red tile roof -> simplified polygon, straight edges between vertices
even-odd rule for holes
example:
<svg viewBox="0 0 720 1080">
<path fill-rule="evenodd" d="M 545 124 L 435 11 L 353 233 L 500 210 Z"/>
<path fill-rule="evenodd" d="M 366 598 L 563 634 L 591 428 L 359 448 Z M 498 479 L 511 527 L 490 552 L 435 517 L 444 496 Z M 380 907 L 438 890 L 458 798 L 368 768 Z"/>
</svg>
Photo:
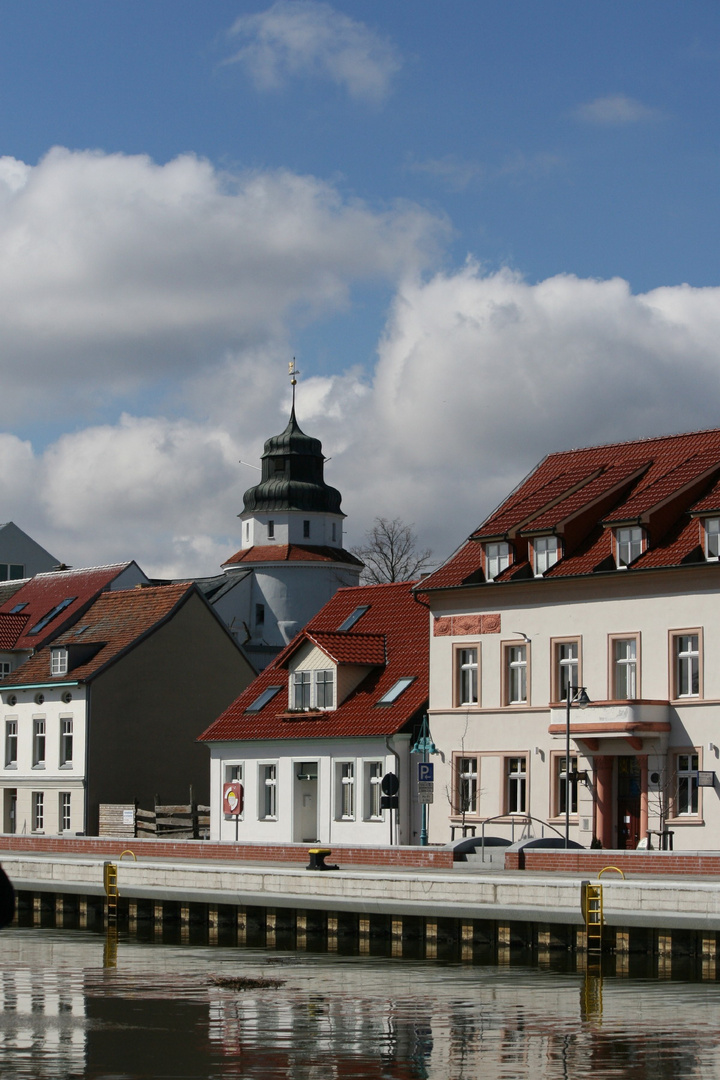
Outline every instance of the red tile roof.
<svg viewBox="0 0 720 1080">
<path fill-rule="evenodd" d="M 223 563 L 222 566 L 259 562 L 313 562 L 320 561 L 324 562 L 345 563 L 357 566 L 362 566 L 361 561 L 345 549 L 326 546 L 321 546 L 289 544 L 290 545 L 262 545 L 240 550 Z"/>
<path fill-rule="evenodd" d="M 635 521 L 644 528 L 648 546 L 628 571 L 694 564 L 702 560 L 702 529 L 692 516 L 720 511 L 720 428 L 556 453 L 548 455 L 472 535 L 472 539 L 416 588 L 418 592 L 482 582 L 482 538 L 505 536 L 510 544 L 518 537 L 540 532 L 554 532 L 563 539 L 563 557 L 543 576 L 553 579 L 615 569 L 612 524 Z M 529 575 L 523 543 L 517 544 L 516 562 L 496 580 L 498 584 L 511 581 L 522 571 Z"/>
<path fill-rule="evenodd" d="M 377 665 L 386 663 L 386 640 L 384 634 L 353 633 L 347 632 L 333 632 L 306 630 L 306 640 L 313 642 L 337 664 Z"/>
<path fill-rule="evenodd" d="M 412 582 L 387 585 L 372 585 L 340 589 L 284 651 L 201 736 L 201 741 L 270 740 L 293 738 L 329 738 L 391 735 L 402 729 L 427 705 L 428 686 L 429 616 L 426 607 L 413 599 Z M 288 661 L 305 640 L 332 647 L 342 656 L 364 658 L 339 661 L 364 663 L 374 656 L 376 664 L 362 681 L 335 710 L 301 713 L 288 713 Z M 391 706 L 377 705 L 378 701 L 403 677 L 415 677 L 413 681 Z M 258 712 L 248 714 L 247 709 L 266 688 L 280 685 L 280 691 Z M 361 605 L 370 605 L 350 630 L 338 633 L 337 627 Z M 381 639 L 387 644 L 382 659 L 378 647 Z M 348 642 L 341 650 L 339 638 Z"/>
<path fill-rule="evenodd" d="M 52 641 L 52 647 L 66 646 L 70 651 L 71 665 L 73 646 L 83 649 L 76 666 L 72 666 L 67 675 L 50 677 L 50 645 L 40 649 L 3 681 L 3 686 L 25 685 L 89 681 L 122 653 L 167 619 L 196 589 L 195 585 L 182 584 L 136 588 L 102 593 L 71 629 L 67 630 Z"/>
<path fill-rule="evenodd" d="M 0 649 L 7 650 L 13 649 L 24 628 L 28 621 L 27 616 L 20 614 L 0 613 Z"/>
<path fill-rule="evenodd" d="M 77 620 L 83 610 L 125 570 L 133 564 L 129 562 L 98 567 L 42 573 L 30 579 L 0 606 L 0 615 L 8 614 L 21 603 L 25 605 L 22 610 L 24 624 L 18 623 L 18 635 L 14 643 L 4 646 L 21 650 L 36 649 Z M 57 615 L 36 633 L 30 633 L 41 621 L 66 600 L 70 600 Z"/>
</svg>

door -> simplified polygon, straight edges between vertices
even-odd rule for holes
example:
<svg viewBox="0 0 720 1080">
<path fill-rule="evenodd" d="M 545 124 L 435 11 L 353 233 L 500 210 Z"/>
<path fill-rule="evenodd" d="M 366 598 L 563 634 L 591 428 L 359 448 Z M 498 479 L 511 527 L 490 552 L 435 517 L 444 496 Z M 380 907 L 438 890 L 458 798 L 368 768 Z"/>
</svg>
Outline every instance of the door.
<svg viewBox="0 0 720 1080">
<path fill-rule="evenodd" d="M 618 760 L 617 791 L 617 825 L 618 849 L 635 849 L 640 839 L 640 817 L 641 771 L 636 756 L 620 756 Z"/>
<path fill-rule="evenodd" d="M 294 809 L 294 841 L 301 843 L 314 843 L 318 841 L 318 762 L 298 762 L 294 768 L 295 776 Z"/>
<path fill-rule="evenodd" d="M 12 834 L 16 833 L 16 817 L 17 795 L 17 789 L 4 789 L 3 812 L 3 832 Z"/>
</svg>

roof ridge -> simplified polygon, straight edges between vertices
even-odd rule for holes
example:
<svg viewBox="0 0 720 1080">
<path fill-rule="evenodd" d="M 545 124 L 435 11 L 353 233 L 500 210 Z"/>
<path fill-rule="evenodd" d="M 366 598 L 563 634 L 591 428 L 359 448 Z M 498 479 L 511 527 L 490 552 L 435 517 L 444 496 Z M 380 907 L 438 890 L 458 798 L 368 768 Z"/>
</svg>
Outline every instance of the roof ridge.
<svg viewBox="0 0 720 1080">
<path fill-rule="evenodd" d="M 710 434 L 720 434 L 720 428 L 714 427 L 712 428 L 694 429 L 690 431 L 669 433 L 664 435 L 644 436 L 632 439 L 610 441 L 605 443 L 587 445 L 550 452 L 539 464 L 548 458 L 557 458 L 569 454 L 580 453 L 586 450 L 601 450 L 615 447 L 645 444 Z M 529 475 L 537 469 L 533 469 Z"/>
</svg>

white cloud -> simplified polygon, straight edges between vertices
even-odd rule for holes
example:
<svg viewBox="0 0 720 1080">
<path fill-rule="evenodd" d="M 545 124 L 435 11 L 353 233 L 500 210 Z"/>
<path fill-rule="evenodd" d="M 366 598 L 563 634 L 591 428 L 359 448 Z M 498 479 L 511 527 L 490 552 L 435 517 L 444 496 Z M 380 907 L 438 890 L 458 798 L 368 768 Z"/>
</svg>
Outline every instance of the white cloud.
<svg viewBox="0 0 720 1080">
<path fill-rule="evenodd" d="M 596 98 L 590 102 L 582 104 L 575 109 L 575 116 L 582 121 L 601 126 L 625 126 L 659 119 L 661 115 L 659 111 L 649 107 L 637 100 L 619 93 Z"/>
<path fill-rule="evenodd" d="M 410 279 L 399 289 L 382 339 L 372 379 L 353 369 L 328 377 L 300 378 L 297 415 L 304 429 L 321 439 L 328 461 L 325 478 L 342 491 L 350 542 L 358 542 L 375 515 L 398 516 L 415 523 L 423 541 L 444 558 L 548 451 L 716 425 L 720 378 L 720 288 L 668 287 L 635 297 L 624 280 L 584 280 L 565 274 L 531 285 L 508 271 L 486 276 L 471 262 L 457 271 L 436 274 L 431 280 Z M 281 364 L 260 367 L 257 355 L 227 355 L 222 369 L 186 384 L 188 400 L 197 396 L 197 418 L 123 417 L 120 422 L 65 434 L 41 454 L 11 435 L 0 439 L 0 501 L 9 517 L 74 566 L 134 556 L 149 573 L 169 575 L 211 573 L 241 544 L 238 521 L 243 491 L 257 481 L 257 473 L 238 461 L 258 462 L 264 439 L 282 430 L 287 420 L 290 393 Z"/>
<path fill-rule="evenodd" d="M 313 177 L 281 171 L 228 174 L 189 154 L 161 166 L 144 156 L 67 151 L 57 147 L 33 168 L 11 158 L 0 159 L 0 322 L 4 330 L 0 366 L 6 417 L 36 417 L 44 402 L 36 393 L 37 380 L 52 379 L 54 412 L 62 411 L 66 424 L 110 395 L 127 395 L 216 363 L 226 350 L 268 350 L 286 340 L 289 325 L 348 305 L 353 285 L 363 281 L 394 281 L 407 270 L 421 267 L 444 225 L 425 211 L 408 203 L 377 212 L 358 201 L 345 201 L 334 187 Z"/>
<path fill-rule="evenodd" d="M 233 24 L 230 34 L 245 43 L 228 61 L 244 64 L 258 88 L 266 90 L 279 88 L 291 77 L 309 76 L 326 79 L 344 87 L 352 98 L 379 104 L 389 93 L 391 81 L 401 66 L 399 55 L 391 43 L 362 23 L 337 11 L 328 4 L 314 0 L 278 0 L 270 8 L 257 14 L 242 16 Z"/>
</svg>

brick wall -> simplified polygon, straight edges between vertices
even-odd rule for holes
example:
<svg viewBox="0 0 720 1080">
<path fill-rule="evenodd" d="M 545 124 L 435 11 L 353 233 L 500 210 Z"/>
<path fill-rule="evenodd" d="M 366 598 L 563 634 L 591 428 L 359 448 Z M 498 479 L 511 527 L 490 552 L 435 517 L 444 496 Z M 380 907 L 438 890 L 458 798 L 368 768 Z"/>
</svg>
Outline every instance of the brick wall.
<svg viewBox="0 0 720 1080">
<path fill-rule="evenodd" d="M 123 850 L 131 850 L 138 857 L 181 859 L 224 860 L 276 863 L 280 862 L 308 865 L 308 845 L 272 845 L 201 841 L 97 837 L 41 837 L 0 835 L 0 852 L 55 853 L 60 856 L 69 855 L 100 857 L 117 860 Z M 334 846 L 328 862 L 346 866 L 364 866 L 453 869 L 453 851 L 428 847 L 370 848 Z"/>
<path fill-rule="evenodd" d="M 633 873 L 657 875 L 697 875 L 720 876 L 720 852 L 676 852 L 589 850 L 550 850 L 528 849 L 505 854 L 505 869 L 532 871 L 540 873 L 559 872 L 595 875 L 606 866 L 614 866 L 626 873 Z"/>
</svg>

